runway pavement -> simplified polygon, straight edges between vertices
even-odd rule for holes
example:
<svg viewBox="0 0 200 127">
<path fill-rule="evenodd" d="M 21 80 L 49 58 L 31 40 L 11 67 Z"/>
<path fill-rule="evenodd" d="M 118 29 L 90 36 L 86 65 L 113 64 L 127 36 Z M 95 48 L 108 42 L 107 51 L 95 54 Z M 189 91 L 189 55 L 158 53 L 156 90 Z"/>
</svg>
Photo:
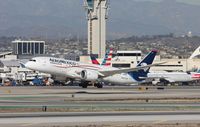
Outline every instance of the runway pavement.
<svg viewBox="0 0 200 127">
<path fill-rule="evenodd" d="M 95 88 L 84 89 L 77 87 L 70 87 L 70 89 L 67 87 L 0 87 L 0 112 L 27 112 L 31 111 L 36 112 L 41 111 L 43 106 L 47 106 L 47 111 L 51 112 L 54 111 L 66 112 L 73 111 L 120 111 L 138 111 L 136 110 L 145 111 L 156 111 L 163 110 L 167 111 L 182 110 L 200 110 L 200 89 L 189 89 L 178 87 L 170 87 L 163 90 L 158 90 L 153 87 L 147 90 L 139 90 L 138 87 L 122 86 L 124 87 L 109 87 L 102 89 L 93 89 Z"/>
<path fill-rule="evenodd" d="M 165 87 L 165 89 L 157 89 L 157 87 L 151 87 L 147 90 L 144 88 L 125 86 L 121 87 L 108 87 L 101 89 L 91 87 L 88 89 L 84 89 L 77 87 L 0 87 L 0 126 L 4 127 L 17 126 L 45 127 L 62 126 L 90 125 L 94 123 L 94 125 L 104 125 L 123 124 L 122 126 L 135 123 L 174 123 L 179 122 L 194 123 L 200 121 L 200 87 L 196 86 L 194 87 L 190 86 L 184 87 Z M 46 112 L 41 112 L 45 105 L 47 109 Z M 24 114 L 16 114 L 18 113 L 26 113 Z M 50 113 L 55 112 L 57 113 Z M 11 114 L 4 114 L 9 113 Z"/>
<path fill-rule="evenodd" d="M 98 124 L 105 125 L 105 124 L 109 125 L 124 123 L 147 123 L 151 124 L 166 123 L 198 123 L 200 120 L 200 112 L 122 112 L 117 112 L 113 113 L 111 112 L 103 113 L 105 112 L 89 113 L 81 113 L 78 112 L 74 113 L 37 113 L 15 114 L 1 114 L 0 117 L 0 125 L 5 127 L 8 126 L 35 126 L 33 127 L 40 126 L 79 126 L 84 124 L 85 125 L 93 125 Z"/>
</svg>

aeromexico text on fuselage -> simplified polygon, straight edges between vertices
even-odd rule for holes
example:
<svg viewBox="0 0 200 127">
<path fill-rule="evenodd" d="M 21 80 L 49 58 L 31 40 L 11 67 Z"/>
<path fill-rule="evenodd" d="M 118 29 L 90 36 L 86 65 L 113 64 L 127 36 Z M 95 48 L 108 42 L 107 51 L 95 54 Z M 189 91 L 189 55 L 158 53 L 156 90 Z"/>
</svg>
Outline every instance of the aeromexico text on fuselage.
<svg viewBox="0 0 200 127">
<path fill-rule="evenodd" d="M 53 58 L 49 58 L 49 62 L 52 64 L 56 64 L 60 65 L 65 64 L 69 66 L 77 66 L 81 65 L 77 62 L 65 60 Z"/>
<path fill-rule="evenodd" d="M 102 68 L 100 64 L 100 66 L 98 65 L 94 65 L 86 64 L 82 63 L 69 60 L 60 59 L 54 58 L 49 58 L 50 65 L 51 64 L 57 66 L 55 67 L 64 68 L 77 67 L 79 68 L 88 69 L 92 70 L 97 71 L 100 69 L 106 68 L 108 67 L 103 67 L 102 65 Z"/>
</svg>

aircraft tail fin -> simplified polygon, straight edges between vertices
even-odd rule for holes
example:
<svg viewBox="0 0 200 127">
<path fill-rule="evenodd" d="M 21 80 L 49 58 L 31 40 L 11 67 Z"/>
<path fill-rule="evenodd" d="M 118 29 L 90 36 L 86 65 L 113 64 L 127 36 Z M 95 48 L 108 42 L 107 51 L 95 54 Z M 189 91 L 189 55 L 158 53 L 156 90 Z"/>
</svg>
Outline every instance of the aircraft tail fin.
<svg viewBox="0 0 200 127">
<path fill-rule="evenodd" d="M 91 60 L 93 64 L 106 66 L 110 66 L 111 64 L 112 57 L 113 51 L 113 49 L 111 48 L 106 52 L 105 57 L 101 64 L 99 62 L 94 55 L 90 55 Z"/>
<path fill-rule="evenodd" d="M 140 60 L 142 61 L 138 63 L 137 67 L 149 65 L 151 65 L 153 62 L 157 53 L 157 51 L 156 50 L 152 50 L 149 54 L 146 55 L 143 60 Z M 147 77 L 148 72 L 149 74 L 150 67 L 148 68 L 142 69 L 138 71 L 129 72 L 129 75 L 135 79 L 135 80 L 140 81 L 145 80 L 140 78 L 141 77 Z"/>
<path fill-rule="evenodd" d="M 200 73 L 200 69 L 199 70 L 198 68 L 197 73 Z"/>
<path fill-rule="evenodd" d="M 93 64 L 100 65 L 100 64 L 97 60 L 94 55 L 90 55 L 90 56 L 92 63 Z"/>
<path fill-rule="evenodd" d="M 112 57 L 113 53 L 113 49 L 111 48 L 106 52 L 105 57 L 101 65 L 108 66 L 112 65 L 111 64 Z"/>
<path fill-rule="evenodd" d="M 151 52 L 146 55 L 143 59 L 144 60 L 142 60 L 138 63 L 137 67 L 141 66 L 148 65 L 152 64 L 154 60 L 157 53 L 157 50 L 152 50 Z"/>
</svg>

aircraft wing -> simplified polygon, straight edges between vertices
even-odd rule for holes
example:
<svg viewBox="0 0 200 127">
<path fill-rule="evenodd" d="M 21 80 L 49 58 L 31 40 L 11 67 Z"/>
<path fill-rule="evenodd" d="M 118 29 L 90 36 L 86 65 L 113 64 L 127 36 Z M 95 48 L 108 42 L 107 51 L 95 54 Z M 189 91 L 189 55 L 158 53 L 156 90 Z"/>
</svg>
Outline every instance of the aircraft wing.
<svg viewBox="0 0 200 127">
<path fill-rule="evenodd" d="M 146 80 L 150 79 L 148 80 L 153 79 L 164 79 L 169 77 L 138 77 L 141 79 L 148 79 Z"/>
<path fill-rule="evenodd" d="M 162 62 L 164 63 L 158 63 L 144 66 L 134 67 L 136 68 L 122 69 L 115 70 L 103 71 L 99 71 L 100 75 L 103 77 L 111 76 L 115 74 L 127 73 L 133 71 L 138 71 L 142 69 L 148 69 L 150 67 L 163 64 L 167 62 Z"/>
<path fill-rule="evenodd" d="M 139 77 L 140 79 L 149 80 L 163 79 L 170 82 L 171 84 L 171 82 L 175 82 L 175 81 L 168 77 Z"/>
</svg>

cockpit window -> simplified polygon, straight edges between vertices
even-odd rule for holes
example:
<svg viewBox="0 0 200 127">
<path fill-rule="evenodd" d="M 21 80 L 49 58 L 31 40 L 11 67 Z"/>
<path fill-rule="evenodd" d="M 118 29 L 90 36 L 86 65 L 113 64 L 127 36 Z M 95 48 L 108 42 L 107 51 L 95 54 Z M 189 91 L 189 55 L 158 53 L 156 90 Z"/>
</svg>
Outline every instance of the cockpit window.
<svg viewBox="0 0 200 127">
<path fill-rule="evenodd" d="M 28 61 L 36 62 L 36 60 L 35 59 L 31 59 Z"/>
</svg>

